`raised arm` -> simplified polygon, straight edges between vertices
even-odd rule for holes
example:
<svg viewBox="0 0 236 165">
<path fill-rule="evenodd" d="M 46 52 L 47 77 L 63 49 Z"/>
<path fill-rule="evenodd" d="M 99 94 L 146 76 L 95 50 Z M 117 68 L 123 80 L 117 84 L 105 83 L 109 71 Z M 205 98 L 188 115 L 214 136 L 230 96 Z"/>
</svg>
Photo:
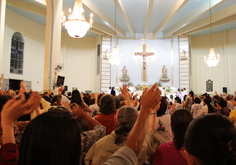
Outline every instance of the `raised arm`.
<svg viewBox="0 0 236 165">
<path fill-rule="evenodd" d="M 142 147 L 143 141 L 145 137 L 148 126 L 148 120 L 152 111 L 160 101 L 161 99 L 161 95 L 160 97 L 161 92 L 157 86 L 157 84 L 156 82 L 147 92 L 147 89 L 144 90 L 141 101 L 141 109 L 139 115 L 135 124 L 130 133 L 127 141 L 126 146 L 133 150 L 136 155 L 137 157 Z"/>
<path fill-rule="evenodd" d="M 128 87 L 127 84 L 123 84 L 123 87 L 121 88 L 120 89 L 125 98 L 126 104 L 127 106 L 131 106 L 131 102 L 129 96 L 130 98 L 130 95 L 128 91 Z"/>
<path fill-rule="evenodd" d="M 156 132 L 157 128 L 157 112 L 160 108 L 161 100 L 152 111 L 151 116 L 149 127 L 149 130 L 153 130 L 151 131 Z"/>
<path fill-rule="evenodd" d="M 88 121 L 89 125 L 93 128 L 97 125 L 101 125 L 98 121 L 94 119 L 89 115 L 84 112 L 84 108 L 80 106 L 74 106 L 72 109 L 73 112 L 75 116 L 75 118 L 82 119 L 84 119 Z"/>
<path fill-rule="evenodd" d="M 39 106 L 40 98 L 39 94 L 37 92 L 33 92 L 28 100 L 26 102 L 23 94 L 20 99 L 16 101 L 12 100 L 9 100 L 3 107 L 1 114 L 1 124 L 3 132 L 3 140 L 2 144 L 11 143 L 15 143 L 14 132 L 14 124 L 13 124 L 18 118 L 22 116 L 30 113 L 34 108 Z"/>
<path fill-rule="evenodd" d="M 20 86 L 23 90 L 23 92 L 28 92 L 28 90 L 27 89 L 24 81 L 21 81 Z"/>
</svg>

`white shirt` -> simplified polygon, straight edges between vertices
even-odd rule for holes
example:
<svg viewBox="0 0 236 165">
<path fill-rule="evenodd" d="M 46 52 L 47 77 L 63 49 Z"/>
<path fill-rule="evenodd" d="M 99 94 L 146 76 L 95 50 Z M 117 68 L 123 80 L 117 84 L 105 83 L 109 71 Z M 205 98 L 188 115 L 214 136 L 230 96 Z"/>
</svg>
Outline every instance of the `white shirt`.
<svg viewBox="0 0 236 165">
<path fill-rule="evenodd" d="M 198 115 L 202 109 L 203 104 L 202 106 L 202 104 L 193 104 L 191 108 L 191 111 L 193 115 L 194 120 Z"/>
<path fill-rule="evenodd" d="M 208 106 L 206 105 L 204 106 L 203 106 L 201 110 L 197 116 L 199 116 L 203 115 L 208 114 Z"/>
<path fill-rule="evenodd" d="M 173 140 L 173 136 L 171 127 L 170 122 L 171 124 L 171 115 L 165 114 L 164 115 L 157 117 L 157 132 L 155 133 L 158 138 L 159 139 L 161 143 L 165 143 L 169 142 Z"/>
<path fill-rule="evenodd" d="M 111 90 L 110 88 L 107 92 L 107 94 L 111 94 Z"/>
</svg>

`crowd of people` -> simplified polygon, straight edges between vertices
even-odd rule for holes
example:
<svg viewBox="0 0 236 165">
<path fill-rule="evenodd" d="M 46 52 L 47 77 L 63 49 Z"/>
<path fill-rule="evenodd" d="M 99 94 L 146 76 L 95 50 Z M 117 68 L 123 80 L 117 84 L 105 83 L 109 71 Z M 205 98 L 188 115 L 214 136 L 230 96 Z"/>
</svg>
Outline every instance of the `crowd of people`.
<svg viewBox="0 0 236 165">
<path fill-rule="evenodd" d="M 19 91 L 8 90 L 6 91 L 0 91 L 0 108 L 1 112 L 0 143 L 1 147 L 0 154 L 0 165 L 60 165 L 71 164 L 90 165 L 118 165 L 122 164 L 127 165 L 186 165 L 236 165 L 236 91 L 235 96 L 223 94 L 211 96 L 206 93 L 199 96 L 194 95 L 193 91 L 187 93 L 186 89 L 179 90 L 173 102 L 168 101 L 171 99 L 161 95 L 158 85 L 154 84 L 150 89 L 145 89 L 140 99 L 135 95 L 129 92 L 128 86 L 125 84 L 120 88 L 121 92 L 117 97 L 114 88 L 110 90 L 110 93 L 83 93 L 76 90 L 67 93 L 62 86 L 58 88 L 58 94 L 54 95 L 51 91 L 43 94 L 33 91 L 28 91 L 24 82 L 21 82 Z"/>
</svg>

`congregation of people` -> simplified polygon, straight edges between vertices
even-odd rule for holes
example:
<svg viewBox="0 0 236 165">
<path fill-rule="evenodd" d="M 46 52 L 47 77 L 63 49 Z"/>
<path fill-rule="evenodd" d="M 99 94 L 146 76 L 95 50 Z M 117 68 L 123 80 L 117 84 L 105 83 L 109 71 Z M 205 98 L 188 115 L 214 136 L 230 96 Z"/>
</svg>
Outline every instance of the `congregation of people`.
<svg viewBox="0 0 236 165">
<path fill-rule="evenodd" d="M 84 165 L 118 165 L 122 164 L 127 165 L 219 165 L 236 165 L 236 90 L 235 95 L 219 94 L 216 91 L 214 97 L 206 93 L 196 96 L 192 90 L 188 93 L 185 88 L 177 90 L 176 95 L 173 99 L 162 95 L 157 83 L 148 89 L 144 90 L 142 96 L 139 98 L 129 91 L 128 87 L 125 83 L 120 89 L 121 93 L 117 96 L 114 88 L 109 89 L 106 93 L 84 93 L 77 90 L 70 92 L 65 91 L 63 86 L 58 87 L 58 95 L 51 92 L 46 92 L 42 94 L 32 90 L 28 91 L 23 80 L 20 84 L 20 90 L 16 91 L 12 90 L 0 91 L 0 106 L 1 114 L 0 119 L 1 123 L 0 132 L 0 165 L 63 165 L 67 164 Z"/>
</svg>

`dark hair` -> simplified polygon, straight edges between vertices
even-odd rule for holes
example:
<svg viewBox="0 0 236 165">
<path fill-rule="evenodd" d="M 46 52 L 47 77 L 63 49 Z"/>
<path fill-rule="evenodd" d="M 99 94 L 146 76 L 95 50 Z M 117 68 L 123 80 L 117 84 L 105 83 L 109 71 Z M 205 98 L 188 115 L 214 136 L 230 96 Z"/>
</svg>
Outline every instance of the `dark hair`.
<svg viewBox="0 0 236 165">
<path fill-rule="evenodd" d="M 185 109 L 176 109 L 171 115 L 171 126 L 174 137 L 173 141 L 177 149 L 179 150 L 183 147 L 184 143 L 184 137 L 187 130 L 187 128 L 189 124 L 193 119 L 193 118 L 189 110 Z"/>
<path fill-rule="evenodd" d="M 181 100 L 178 96 L 176 98 L 175 96 L 175 100 L 177 101 L 177 103 L 181 104 Z"/>
<path fill-rule="evenodd" d="M 78 105 L 82 106 L 82 100 L 80 94 L 81 93 L 77 90 L 74 90 L 72 93 L 71 103 L 76 103 Z"/>
<path fill-rule="evenodd" d="M 161 104 L 160 103 L 160 108 L 157 112 L 157 115 L 158 117 L 164 115 L 167 109 L 167 102 L 166 97 L 162 97 Z"/>
<path fill-rule="evenodd" d="M 200 104 L 201 102 L 202 101 L 198 98 L 200 97 L 196 97 L 194 100 L 195 103 Z"/>
<path fill-rule="evenodd" d="M 222 108 L 227 107 L 227 102 L 222 98 L 219 99 L 219 104 Z"/>
<path fill-rule="evenodd" d="M 112 87 L 111 91 L 111 95 L 115 96 L 116 95 L 115 88 L 116 87 Z"/>
<path fill-rule="evenodd" d="M 185 143 L 185 148 L 189 153 L 197 158 L 202 165 L 230 165 L 236 164 L 236 129 L 233 123 L 229 118 L 222 115 L 214 113 L 215 114 L 208 114 L 197 118 L 190 124 L 186 133 L 185 140 L 184 145 Z"/>
<path fill-rule="evenodd" d="M 81 142 L 80 127 L 77 121 L 72 116 L 66 108 L 62 107 L 52 107 L 49 111 L 38 116 L 32 120 L 26 128 L 23 134 L 21 144 L 19 155 L 19 165 L 33 165 L 31 164 L 38 165 L 58 165 L 71 164 L 78 165 L 80 157 L 79 158 L 81 147 Z"/>
<path fill-rule="evenodd" d="M 191 95 L 193 103 L 194 103 L 194 93 L 195 92 L 191 91 L 188 93 Z"/>
<path fill-rule="evenodd" d="M 9 100 L 13 98 L 9 95 L 0 95 L 0 115 L 2 110 L 2 109 L 4 105 L 4 104 Z M 0 121 L 1 123 L 1 119 L 0 117 Z M 1 118 L 1 114 L 0 116 Z"/>
<path fill-rule="evenodd" d="M 105 94 L 107 95 L 103 95 L 100 100 L 99 104 L 100 112 L 104 114 L 110 114 L 116 112 L 115 105 L 115 100 L 113 96 L 111 95 Z"/>
<path fill-rule="evenodd" d="M 118 125 L 117 123 L 115 131 L 116 135 L 115 144 L 118 144 L 123 142 L 125 138 L 126 137 L 127 137 L 132 128 L 135 123 L 138 116 L 138 112 L 133 107 L 127 106 L 123 106 L 117 113 L 117 119 Z"/>
<path fill-rule="evenodd" d="M 119 109 L 120 108 L 120 104 L 121 102 L 119 98 L 115 97 L 115 101 L 116 109 Z"/>
<path fill-rule="evenodd" d="M 208 113 L 214 113 L 215 112 L 214 108 L 211 104 L 211 98 L 209 96 L 205 96 L 207 97 L 204 99 L 204 101 L 208 107 Z"/>
</svg>

